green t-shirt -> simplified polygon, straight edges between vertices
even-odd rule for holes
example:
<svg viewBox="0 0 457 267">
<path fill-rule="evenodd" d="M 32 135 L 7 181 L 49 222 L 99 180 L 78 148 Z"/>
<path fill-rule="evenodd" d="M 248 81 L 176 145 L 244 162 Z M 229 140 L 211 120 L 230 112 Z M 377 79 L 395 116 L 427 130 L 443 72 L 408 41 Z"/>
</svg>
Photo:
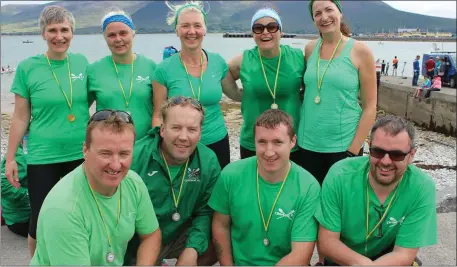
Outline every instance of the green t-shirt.
<svg viewBox="0 0 457 267">
<path fill-rule="evenodd" d="M 151 60 L 142 55 L 136 54 L 136 58 L 134 62 L 134 71 L 131 97 L 127 108 L 126 102 L 129 98 L 132 73 L 132 64 L 122 64 L 116 63 L 119 74 L 118 80 L 111 56 L 107 56 L 89 65 L 87 73 L 88 79 L 88 89 L 90 101 L 96 100 L 96 110 L 109 109 L 121 110 L 130 112 L 135 125 L 136 135 L 136 140 L 138 140 L 146 135 L 148 131 L 152 127 L 153 101 L 152 97 L 153 95 L 152 83 L 151 79 L 157 65 Z M 119 83 L 119 78 L 124 88 L 125 98 Z"/>
<path fill-rule="evenodd" d="M 182 178 L 182 176 L 179 176 L 178 178 L 178 174 L 180 174 L 181 170 L 183 166 L 184 165 L 174 166 L 170 165 L 168 166 L 169 168 L 171 177 L 171 181 L 174 182 L 176 180 L 180 181 Z M 168 178 L 168 173 L 166 173 L 166 174 Z"/>
<path fill-rule="evenodd" d="M 11 225 L 17 223 L 23 223 L 28 221 L 30 216 L 30 206 L 28 192 L 27 165 L 27 161 L 26 156 L 23 152 L 22 146 L 20 145 L 17 150 L 16 155 L 16 160 L 18 167 L 18 171 L 19 181 L 22 186 L 18 189 L 14 188 L 8 181 L 5 174 L 5 168 L 6 156 L 1 163 L 1 197 L 2 217 L 4 218 L 7 225 Z"/>
<path fill-rule="evenodd" d="M 436 186 L 431 178 L 415 166 L 409 165 L 399 186 L 395 197 L 387 214 L 379 229 L 374 231 L 367 244 L 367 255 L 365 255 L 366 221 L 366 197 L 367 175 L 369 166 L 368 157 L 358 157 L 341 160 L 331 167 L 323 183 L 320 204 L 316 212 L 315 217 L 323 227 L 333 232 L 340 232 L 340 240 L 355 252 L 372 258 L 378 255 L 386 248 L 394 243 L 398 246 L 406 248 L 418 248 L 437 244 L 436 192 Z M 382 206 L 370 185 L 369 188 L 369 225 L 370 231 L 378 223 L 394 193 L 393 190 Z M 382 227 L 382 237 L 375 237 L 379 235 Z"/>
<path fill-rule="evenodd" d="M 129 240 L 131 239 L 135 232 L 139 234 L 149 234 L 158 229 L 158 223 L 146 186 L 138 175 L 130 170 L 113 196 L 107 197 L 94 192 L 103 214 L 111 241 L 112 246 L 110 250 L 106 231 L 99 211 L 81 166 L 79 166 L 56 184 L 46 198 L 40 211 L 37 232 L 37 248 L 30 265 L 93 265 L 97 266 L 108 265 L 117 266 L 122 265 Z M 106 257 L 110 251 L 116 255 L 115 260 L 111 263 L 107 262 Z M 119 195 L 121 196 L 120 220 L 117 226 Z"/>
<path fill-rule="evenodd" d="M 240 73 L 240 79 L 242 84 L 243 90 L 241 109 L 243 120 L 240 136 L 240 145 L 245 148 L 255 152 L 254 127 L 257 117 L 265 111 L 271 108 L 273 99 L 265 80 L 256 46 L 252 49 L 244 51 L 243 56 Z M 303 53 L 300 49 L 296 49 L 286 45 L 281 45 L 282 55 L 276 90 L 276 102 L 280 109 L 288 113 L 294 119 L 294 126 L 297 131 L 299 125 L 301 100 L 300 99 L 300 89 L 302 86 L 302 80 L 305 70 L 305 65 Z M 279 58 L 279 56 L 272 58 L 261 57 L 263 62 L 266 74 L 271 90 L 274 90 L 276 74 Z M 298 147 L 293 149 L 294 152 Z"/>
<path fill-rule="evenodd" d="M 320 41 L 316 45 L 312 53 L 307 61 L 307 68 L 303 78 L 306 89 L 304 94 L 304 98 L 300 113 L 301 118 L 297 133 L 298 143 L 300 147 L 311 151 L 323 153 L 333 153 L 346 151 L 351 144 L 356 133 L 362 112 L 358 99 L 360 89 L 359 74 L 358 69 L 354 66 L 350 57 L 350 54 L 355 40 L 350 37 L 342 49 L 338 57 L 332 60 L 327 69 L 324 76 L 320 93 L 320 104 L 315 104 L 314 100 L 317 94 L 317 65 Z M 319 75 L 322 76 L 329 60 L 321 60 Z"/>
<path fill-rule="evenodd" d="M 72 112 L 70 110 L 62 90 L 64 90 L 70 102 L 70 87 L 67 60 L 50 60 L 53 69 L 62 88 L 59 87 L 48 64 L 46 57 L 42 54 L 31 57 L 19 63 L 11 89 L 11 92 L 29 100 L 31 109 L 31 118 L 28 143 L 28 164 L 49 164 L 77 160 L 83 157 L 82 148 L 85 137 L 86 127 L 89 117 L 89 113 L 87 93 L 87 80 L 85 75 L 88 62 L 84 56 L 80 54 L 67 53 L 69 58 L 72 84 Z M 68 121 L 68 114 L 73 114 L 76 119 L 72 122 Z"/>
<path fill-rule="evenodd" d="M 291 170 L 275 207 L 268 230 L 268 237 L 271 244 L 267 247 L 262 244 L 265 234 L 258 203 L 256 184 L 256 156 L 230 163 L 224 168 L 210 198 L 209 204 L 216 212 L 231 216 L 231 240 L 233 257 L 235 265 L 249 266 L 256 265 L 274 265 L 282 258 L 291 252 L 291 242 L 315 242 L 317 235 L 318 225 L 314 215 L 319 200 L 320 186 L 314 177 L 307 171 L 292 162 Z M 260 194 L 261 203 L 265 218 L 267 221 L 272 205 L 283 182 L 272 184 L 267 182 L 259 176 Z"/>
<path fill-rule="evenodd" d="M 204 108 L 205 114 L 202 134 L 200 142 L 206 145 L 212 144 L 221 140 L 228 134 L 220 104 L 222 97 L 222 86 L 221 82 L 225 77 L 228 71 L 228 67 L 225 61 L 219 54 L 207 52 L 208 64 L 206 71 L 203 74 L 200 95 L 200 102 Z M 200 84 L 200 79 L 190 75 L 188 79 L 185 69 L 180 59 L 179 54 L 175 54 L 161 62 L 157 67 L 155 74 L 154 72 L 153 80 L 164 86 L 168 89 L 168 98 L 178 96 L 193 97 L 192 90 L 189 84 L 189 78 L 193 86 L 196 98 L 198 99 L 198 88 Z"/>
</svg>

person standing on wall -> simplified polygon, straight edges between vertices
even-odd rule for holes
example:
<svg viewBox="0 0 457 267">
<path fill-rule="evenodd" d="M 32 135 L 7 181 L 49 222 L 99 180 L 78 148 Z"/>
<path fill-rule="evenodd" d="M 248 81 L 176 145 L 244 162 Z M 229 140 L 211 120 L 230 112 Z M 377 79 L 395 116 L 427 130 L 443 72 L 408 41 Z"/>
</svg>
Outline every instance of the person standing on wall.
<svg viewBox="0 0 457 267">
<path fill-rule="evenodd" d="M 416 58 L 413 63 L 413 73 L 412 86 L 418 86 L 418 80 L 420 72 L 420 65 L 419 61 L 420 57 L 421 56 L 417 55 Z"/>
</svg>

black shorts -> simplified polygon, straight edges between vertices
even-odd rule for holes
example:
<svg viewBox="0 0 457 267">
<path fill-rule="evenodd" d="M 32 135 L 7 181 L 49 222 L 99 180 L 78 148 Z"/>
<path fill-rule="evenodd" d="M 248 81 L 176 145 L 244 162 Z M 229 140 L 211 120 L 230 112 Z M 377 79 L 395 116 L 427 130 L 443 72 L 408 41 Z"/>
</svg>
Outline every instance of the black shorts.
<svg viewBox="0 0 457 267">
<path fill-rule="evenodd" d="M 326 175 L 328 171 L 332 165 L 340 160 L 347 158 L 348 156 L 346 152 L 326 153 L 315 152 L 301 148 L 300 148 L 299 152 L 299 156 L 300 162 L 296 164 L 298 164 L 313 175 L 321 186 L 323 182 Z M 363 155 L 363 149 L 361 149 L 358 155 L 360 156 Z"/>
<path fill-rule="evenodd" d="M 230 163 L 230 151 L 229 138 L 228 134 L 222 139 L 214 143 L 207 145 L 207 147 L 214 151 L 218 159 L 221 169 L 222 169 L 227 165 Z"/>
<path fill-rule="evenodd" d="M 36 232 L 39 212 L 46 197 L 49 192 L 58 181 L 85 161 L 82 159 L 72 161 L 52 164 L 30 165 L 27 166 L 28 189 L 31 211 L 29 229 L 29 235 L 36 240 Z"/>
<path fill-rule="evenodd" d="M 240 147 L 240 158 L 243 159 L 257 155 L 255 151 L 252 151 L 241 146 Z M 300 162 L 300 154 L 298 149 L 297 151 L 291 152 L 290 155 L 290 160 L 297 164 Z"/>
<path fill-rule="evenodd" d="M 29 221 L 26 221 L 26 222 L 11 224 L 13 225 L 7 225 L 8 229 L 14 233 L 21 236 L 26 237 L 28 236 L 29 226 Z"/>
</svg>

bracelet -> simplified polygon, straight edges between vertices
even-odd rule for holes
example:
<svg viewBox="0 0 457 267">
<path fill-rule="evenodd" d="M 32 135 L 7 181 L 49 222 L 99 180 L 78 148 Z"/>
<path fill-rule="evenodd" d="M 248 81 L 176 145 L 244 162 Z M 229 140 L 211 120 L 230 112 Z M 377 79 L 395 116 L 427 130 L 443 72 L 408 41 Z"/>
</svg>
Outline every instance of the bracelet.
<svg viewBox="0 0 457 267">
<path fill-rule="evenodd" d="M 347 156 L 352 157 L 358 156 L 357 155 L 347 150 L 346 153 Z"/>
</svg>

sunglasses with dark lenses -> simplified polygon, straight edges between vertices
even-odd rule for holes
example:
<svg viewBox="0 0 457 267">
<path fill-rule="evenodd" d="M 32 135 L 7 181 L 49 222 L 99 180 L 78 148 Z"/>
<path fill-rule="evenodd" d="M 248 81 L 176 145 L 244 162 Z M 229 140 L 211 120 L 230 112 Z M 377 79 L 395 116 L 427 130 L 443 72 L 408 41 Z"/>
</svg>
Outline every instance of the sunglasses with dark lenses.
<svg viewBox="0 0 457 267">
<path fill-rule="evenodd" d="M 271 22 L 266 25 L 261 24 L 257 23 L 252 26 L 252 31 L 256 34 L 262 34 L 266 28 L 269 33 L 276 33 L 280 28 L 279 24 L 276 22 Z"/>
<path fill-rule="evenodd" d="M 411 152 L 411 150 L 405 153 L 405 152 L 399 150 L 387 151 L 383 149 L 375 147 L 372 147 L 368 150 L 370 151 L 370 155 L 375 158 L 380 159 L 384 158 L 385 155 L 388 154 L 390 159 L 393 161 L 403 161 L 406 156 Z"/>
<path fill-rule="evenodd" d="M 102 121 L 106 120 L 111 116 L 113 115 L 119 118 L 125 122 L 133 125 L 133 120 L 129 113 L 120 110 L 116 110 L 104 109 L 106 110 L 101 110 L 93 114 L 91 118 L 89 120 L 88 124 L 95 121 Z"/>
<path fill-rule="evenodd" d="M 175 97 L 170 100 L 169 105 L 170 106 L 174 106 L 179 105 L 182 103 L 187 102 L 194 106 L 195 107 L 200 110 L 203 110 L 203 108 L 200 102 L 197 100 L 193 98 L 180 96 L 179 97 Z"/>
</svg>

